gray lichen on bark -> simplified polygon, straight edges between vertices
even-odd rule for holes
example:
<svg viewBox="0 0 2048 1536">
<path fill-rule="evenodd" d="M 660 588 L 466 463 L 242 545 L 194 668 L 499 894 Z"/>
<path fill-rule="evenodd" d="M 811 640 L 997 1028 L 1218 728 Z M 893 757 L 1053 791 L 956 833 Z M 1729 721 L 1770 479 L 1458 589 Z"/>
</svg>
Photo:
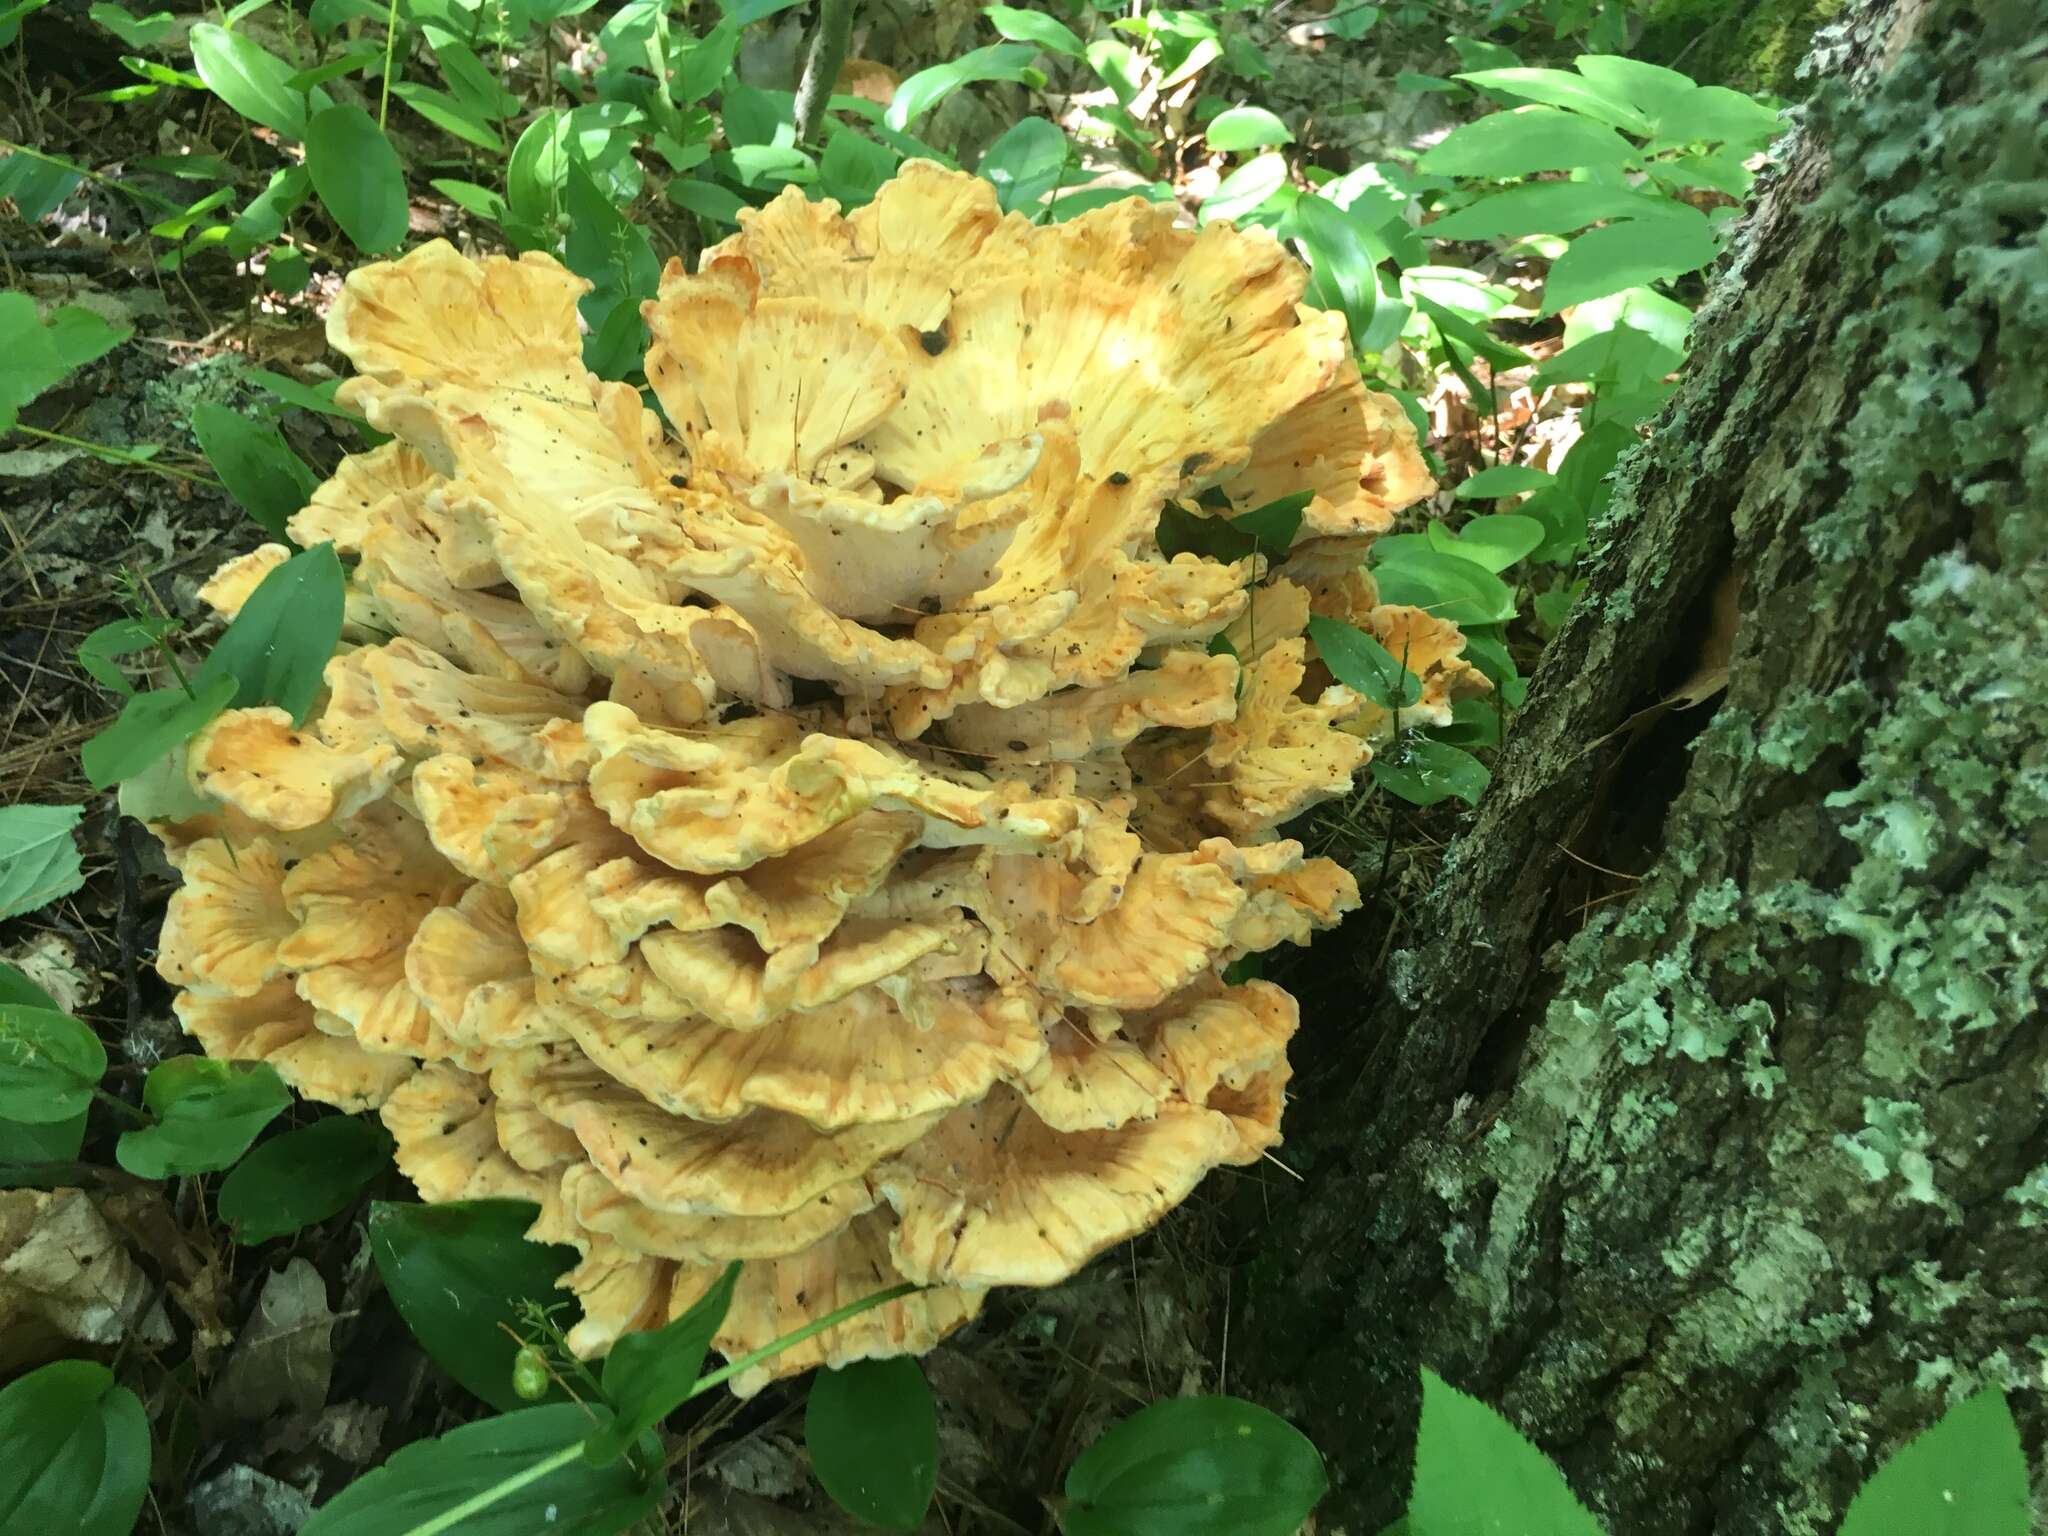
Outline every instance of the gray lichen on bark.
<svg viewBox="0 0 2048 1536">
<path fill-rule="evenodd" d="M 1290 1156 L 1309 1178 L 1250 1277 L 1245 1322 L 1263 1389 L 1318 1439 L 1340 1477 L 1323 1529 L 1369 1534 L 1398 1511 L 1419 1360 L 1491 1399 L 1548 1448 L 1615 1531 L 1822 1533 L 1879 1457 L 1982 1381 L 2007 1387 L 2038 1457 L 2048 1342 L 2040 1225 L 2048 1216 L 2048 960 L 2048 449 L 2048 62 L 2039 4 L 1947 4 L 1900 22 L 1916 35 L 1851 38 L 1852 77 L 1825 89 L 1741 247 L 1733 292 L 1704 319 L 1690 378 L 1645 449 L 1625 461 L 1582 609 L 1547 658 L 1489 800 L 1447 862 L 1417 927 L 1439 937 L 1402 957 L 1364 1030 L 1373 1054 L 1309 1100 L 1309 1134 Z M 1702 729 L 1667 719 L 1661 740 L 1607 739 L 1634 710 L 1681 679 L 1709 590 L 1727 578 L 1741 583 L 1729 690 Z M 1658 764 L 1675 783 L 1642 878 L 1576 928 L 1553 904 L 1559 845 L 1612 864 L 1627 825 L 1657 820 Z"/>
</svg>

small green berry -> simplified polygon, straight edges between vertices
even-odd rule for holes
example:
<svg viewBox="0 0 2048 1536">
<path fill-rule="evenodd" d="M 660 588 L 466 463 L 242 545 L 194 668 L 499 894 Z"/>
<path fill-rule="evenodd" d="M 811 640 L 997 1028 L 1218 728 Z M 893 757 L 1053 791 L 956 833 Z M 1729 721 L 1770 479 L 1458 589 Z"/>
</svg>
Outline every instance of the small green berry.
<svg viewBox="0 0 2048 1536">
<path fill-rule="evenodd" d="M 512 1369 L 512 1386 L 516 1395 L 523 1400 L 536 1401 L 544 1397 L 549 1391 L 551 1379 L 545 1356 L 536 1346 L 529 1344 L 522 1347 L 515 1356 Z"/>
</svg>

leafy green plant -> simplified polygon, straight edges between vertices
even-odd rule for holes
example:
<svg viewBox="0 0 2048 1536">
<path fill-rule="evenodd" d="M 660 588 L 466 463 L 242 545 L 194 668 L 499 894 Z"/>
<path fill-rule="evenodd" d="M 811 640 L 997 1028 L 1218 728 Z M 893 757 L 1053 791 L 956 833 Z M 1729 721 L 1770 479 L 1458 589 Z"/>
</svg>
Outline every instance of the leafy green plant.
<svg viewBox="0 0 2048 1536">
<path fill-rule="evenodd" d="M 150 1464 L 150 1426 L 141 1401 L 100 1363 L 64 1359 L 29 1372 L 0 1390 L 0 1443 L 8 1453 L 0 1459 L 0 1527 L 12 1531 L 58 1531 L 84 1536 L 129 1536 L 147 1493 Z"/>
<path fill-rule="evenodd" d="M 79 889 L 84 880 L 78 848 L 72 834 L 84 816 L 81 807 L 20 804 L 0 808 L 0 920 L 43 907 Z"/>
<path fill-rule="evenodd" d="M 265 1139 L 240 1160 L 219 1187 L 215 1206 L 221 1219 L 230 1224 L 238 1243 L 255 1244 L 298 1231 L 343 1212 L 373 1178 L 390 1166 L 392 1143 L 389 1134 L 374 1120 L 356 1116 L 334 1115 Z"/>
<path fill-rule="evenodd" d="M 815 1477 L 835 1503 L 867 1523 L 895 1531 L 913 1531 L 923 1522 L 936 1488 L 939 1448 L 936 1411 L 922 1371 L 915 1359 L 899 1358 L 858 1362 L 818 1373 L 812 1380 L 806 1404 L 804 1434 Z"/>
<path fill-rule="evenodd" d="M 1075 1460 L 1066 1477 L 1062 1524 L 1067 1536 L 1288 1536 L 1297 1530 L 1328 1488 L 1327 1472 L 1315 1447 L 1286 1421 L 1255 1404 L 1224 1396 L 1196 1396 L 1156 1403 L 1114 1426 Z"/>
</svg>

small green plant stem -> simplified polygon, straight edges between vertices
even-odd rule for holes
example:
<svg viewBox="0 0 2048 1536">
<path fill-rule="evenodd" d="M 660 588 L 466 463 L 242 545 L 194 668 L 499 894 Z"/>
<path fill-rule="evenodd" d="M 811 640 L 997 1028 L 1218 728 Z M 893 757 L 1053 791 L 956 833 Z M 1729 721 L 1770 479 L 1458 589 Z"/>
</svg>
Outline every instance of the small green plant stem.
<svg viewBox="0 0 2048 1536">
<path fill-rule="evenodd" d="M 397 0 L 389 0 L 387 11 L 387 36 L 382 78 L 380 84 L 380 98 L 377 122 L 380 132 L 385 129 L 388 107 L 397 25 Z"/>
<path fill-rule="evenodd" d="M 503 1500 L 525 1487 L 574 1462 L 582 1454 L 582 1442 L 577 1441 L 476 1494 L 427 1521 L 409 1529 L 403 1536 L 435 1536 L 456 1526 L 473 1515 Z"/>
<path fill-rule="evenodd" d="M 95 1084 L 91 1090 L 94 1097 L 120 1111 L 140 1125 L 152 1125 L 156 1123 L 156 1117 Z"/>
<path fill-rule="evenodd" d="M 147 457 L 113 446 L 100 444 L 23 424 L 17 423 L 12 430 L 27 435 L 79 449 L 101 459 L 127 464 L 216 489 L 222 489 L 220 482 L 208 476 L 158 463 Z"/>
<path fill-rule="evenodd" d="M 829 1313 L 698 1379 L 683 1400 L 688 1401 L 765 1360 L 821 1332 L 838 1325 L 862 1313 L 923 1289 L 915 1283 L 906 1282 L 869 1296 Z"/>
</svg>

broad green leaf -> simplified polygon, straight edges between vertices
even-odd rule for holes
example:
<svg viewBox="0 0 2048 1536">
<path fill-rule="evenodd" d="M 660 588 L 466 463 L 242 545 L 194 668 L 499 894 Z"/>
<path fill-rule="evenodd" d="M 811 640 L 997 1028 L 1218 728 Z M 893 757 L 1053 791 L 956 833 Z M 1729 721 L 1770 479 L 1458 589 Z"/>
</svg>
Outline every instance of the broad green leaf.
<svg viewBox="0 0 2048 1536">
<path fill-rule="evenodd" d="M 1544 526 L 1534 518 L 1513 514 L 1499 514 L 1473 518 L 1454 534 L 1434 520 L 1425 525 L 1425 536 L 1433 550 L 1469 561 L 1494 574 L 1506 570 L 1544 542 Z"/>
<path fill-rule="evenodd" d="M 158 618 L 123 618 L 95 628 L 78 646 L 76 654 L 82 669 L 104 687 L 125 697 L 136 691 L 116 661 L 122 656 L 155 649 L 176 626 L 171 620 Z"/>
<path fill-rule="evenodd" d="M 1137 198 L 1153 204 L 1161 204 L 1173 201 L 1171 190 L 1164 183 L 1154 182 L 1137 186 L 1117 187 L 1094 187 L 1060 194 L 1052 202 L 1047 215 L 1048 221 L 1054 223 L 1065 222 L 1084 213 L 1130 198 Z"/>
<path fill-rule="evenodd" d="M 217 1203 L 219 1217 L 232 1226 L 236 1242 L 250 1245 L 297 1231 L 342 1212 L 391 1160 L 392 1138 L 375 1119 L 336 1115 L 282 1133 L 254 1147 L 230 1172 L 219 1188 Z"/>
<path fill-rule="evenodd" d="M 1638 136 L 1646 136 L 1652 131 L 1652 119 L 1630 103 L 1626 93 L 1575 73 L 1554 69 L 1513 67 L 1475 70 L 1458 74 L 1455 78 L 1480 86 L 1506 91 L 1524 99 L 1566 109 Z"/>
<path fill-rule="evenodd" d="M 1370 765 L 1374 783 L 1410 803 L 1424 808 L 1453 797 L 1475 805 L 1490 781 L 1490 773 L 1478 759 L 1462 748 L 1416 731 L 1408 731 L 1392 746 L 1376 753 Z"/>
<path fill-rule="evenodd" d="M 804 1435 L 814 1474 L 833 1501 L 863 1522 L 891 1530 L 911 1532 L 922 1524 L 936 1488 L 939 1445 L 936 1413 L 929 1387 L 915 1358 L 864 1360 L 813 1375 L 806 1405 Z"/>
<path fill-rule="evenodd" d="M 264 191 L 256 196 L 233 220 L 226 243 L 229 253 L 243 259 L 260 246 L 281 238 L 290 217 L 312 192 L 311 178 L 303 165 L 293 165 L 275 171 Z"/>
<path fill-rule="evenodd" d="M 1249 1402 L 1222 1396 L 1185 1397 L 1155 1404 L 1116 1424 L 1076 1459 L 1064 1482 L 1068 1503 L 1062 1523 L 1067 1536 L 1293 1536 L 1328 1488 L 1327 1472 L 1315 1447 L 1285 1420 Z"/>
<path fill-rule="evenodd" d="M 403 81 L 393 84 L 392 94 L 437 127 L 457 138 L 497 154 L 505 153 L 504 140 L 491 125 L 471 109 L 447 93 L 420 82 Z"/>
<path fill-rule="evenodd" d="M 1264 107 L 1244 106 L 1229 109 L 1217 115 L 1206 127 L 1203 136 L 1209 148 L 1221 152 L 1234 152 L 1293 143 L 1294 136 L 1278 116 Z"/>
<path fill-rule="evenodd" d="M 1085 50 L 1080 38 L 1067 26 L 1055 17 L 1044 12 L 998 5 L 984 6 L 983 13 L 1005 39 L 1022 43 L 1031 43 L 1046 51 L 1078 60 L 1085 58 Z"/>
<path fill-rule="evenodd" d="M 244 376 L 250 381 L 286 403 L 306 410 L 362 425 L 363 418 L 338 404 L 334 398 L 339 380 L 312 386 L 273 371 L 253 367 L 246 370 Z"/>
<path fill-rule="evenodd" d="M 408 1444 L 380 1467 L 358 1478 L 320 1508 L 299 1530 L 299 1536 L 398 1536 L 430 1521 L 488 1489 L 576 1444 L 595 1418 L 601 1426 L 611 1417 L 605 1407 L 558 1403 L 516 1410 L 477 1420 L 441 1436 Z M 467 1536 L 616 1536 L 650 1513 L 663 1490 L 663 1484 L 623 1460 L 599 1469 L 573 1456 L 545 1476 L 465 1518 L 454 1529 Z"/>
<path fill-rule="evenodd" d="M 1775 137 L 1781 125 L 1778 113 L 1735 90 L 1720 85 L 1701 85 L 1667 105 L 1657 116 L 1655 140 L 1651 148 L 1707 142 L 1722 142 L 1744 148 L 1759 149 Z"/>
<path fill-rule="evenodd" d="M 62 1011 L 53 997 L 17 967 L 0 961 L 0 1004 Z"/>
<path fill-rule="evenodd" d="M 339 637 L 345 597 L 345 580 L 332 543 L 323 543 L 295 555 L 267 573 L 214 646 L 194 678 L 194 687 L 202 691 L 222 680 L 234 682 L 233 707 L 245 709 L 273 703 L 288 712 L 295 726 L 302 723 L 321 687 L 324 668 L 333 655 Z"/>
<path fill-rule="evenodd" d="M 1085 49 L 1085 57 L 1090 66 L 1110 89 L 1121 107 L 1128 108 L 1142 89 L 1145 64 L 1142 56 L 1128 45 L 1113 39 L 1102 38 L 1089 43 Z"/>
<path fill-rule="evenodd" d="M 1160 517 L 1156 536 L 1162 551 L 1170 558 L 1186 551 L 1223 562 L 1235 562 L 1262 551 L 1273 558 L 1284 557 L 1298 532 L 1312 492 L 1298 492 L 1233 517 L 1200 514 L 1170 503 Z"/>
<path fill-rule="evenodd" d="M 625 1334 L 614 1343 L 603 1366 L 602 1388 L 617 1417 L 608 1424 L 594 1429 L 584 1443 L 584 1457 L 594 1466 L 616 1461 L 643 1433 L 655 1427 L 688 1397 L 702 1371 L 704 1357 L 728 1310 L 742 1265 L 734 1261 L 695 1303 L 679 1317 L 657 1330 Z"/>
<path fill-rule="evenodd" d="M 1276 556 L 1284 556 L 1298 535 L 1305 512 L 1315 494 L 1310 491 L 1301 491 L 1281 497 L 1230 518 L 1230 527 L 1248 536 L 1260 547 Z"/>
<path fill-rule="evenodd" d="M 661 267 L 645 230 L 624 217 L 580 162 L 572 162 L 564 196 L 569 222 L 563 257 L 569 269 L 592 282 L 594 286 L 577 304 L 590 333 L 585 342 L 585 365 L 602 377 L 616 378 L 637 368 L 645 353 L 646 328 L 640 317 L 640 302 L 654 297 Z"/>
<path fill-rule="evenodd" d="M 280 540 L 288 538 L 286 521 L 304 507 L 319 484 L 319 477 L 291 450 L 274 426 L 213 402 L 202 402 L 192 409 L 191 428 L 204 455 L 232 496 L 259 525 Z"/>
<path fill-rule="evenodd" d="M 326 108 L 312 117 L 305 131 L 306 166 L 320 200 L 358 249 L 374 256 L 391 250 L 404 240 L 408 225 L 408 204 L 403 168 L 395 149 L 365 109 L 351 103 Z M 485 147 L 497 147 L 494 134 L 489 136 Z"/>
<path fill-rule="evenodd" d="M 838 200 L 843 211 L 851 211 L 868 203 L 884 181 L 894 174 L 899 159 L 895 152 L 852 129 L 828 119 L 831 124 L 830 137 L 819 160 L 820 185 L 825 194 Z"/>
<path fill-rule="evenodd" d="M 1060 184 L 1074 150 L 1066 136 L 1056 123 L 1030 116 L 1017 122 L 987 147 L 976 167 L 976 173 L 996 186 L 999 205 L 1004 212 L 1032 210 Z"/>
<path fill-rule="evenodd" d="M 1433 239 L 1474 240 L 1542 234 L 1564 234 L 1602 220 L 1643 214 L 1670 206 L 1668 202 L 1622 186 L 1587 181 L 1536 183 L 1504 189 L 1426 224 L 1420 233 Z"/>
<path fill-rule="evenodd" d="M 734 82 L 728 85 L 721 97 L 720 122 L 729 146 L 738 147 L 773 144 L 787 149 L 795 145 L 794 92 L 766 90 Z"/>
<path fill-rule="evenodd" d="M 1400 547 L 1397 553 L 1377 559 L 1372 571 L 1382 602 L 1418 607 L 1461 626 L 1504 622 L 1514 615 L 1513 593 L 1497 577 L 1471 562 L 1431 550 Z M 1375 557 L 1385 555 L 1382 540 L 1374 549 Z"/>
<path fill-rule="evenodd" d="M 678 107 L 694 104 L 718 89 L 731 70 L 739 40 L 739 27 L 730 18 L 715 25 L 706 36 L 692 44 L 689 49 L 676 57 L 674 79 L 671 86 L 672 98 Z"/>
<path fill-rule="evenodd" d="M 1266 206 L 1287 183 L 1288 167 L 1284 156 L 1275 151 L 1258 156 L 1239 167 L 1223 180 L 1201 207 L 1198 220 L 1204 225 L 1222 220 L 1239 220 Z"/>
<path fill-rule="evenodd" d="M 1450 176 L 1476 176 L 1500 179 L 1548 171 L 1564 171 L 1584 167 L 1625 165 L 1636 159 L 1637 151 L 1611 128 L 1551 107 L 1539 106 L 1492 114 L 1456 128 L 1421 158 L 1420 169 L 1426 173 Z"/>
<path fill-rule="evenodd" d="M 304 139 L 310 114 L 332 105 L 325 92 L 316 87 L 303 93 L 288 85 L 295 70 L 245 35 L 210 23 L 198 23 L 191 29 L 189 40 L 196 70 L 208 87 L 239 115 L 293 139 Z"/>
<path fill-rule="evenodd" d="M 494 1407 L 507 1411 L 523 1406 L 511 1386 L 511 1367 L 518 1345 L 505 1328 L 519 1324 L 520 1302 L 554 1303 L 559 1297 L 555 1282 L 578 1260 L 574 1249 L 528 1242 L 522 1235 L 538 1216 L 537 1206 L 523 1201 L 485 1200 L 426 1205 L 374 1202 L 367 1222 L 370 1247 L 384 1285 L 399 1313 L 429 1355 L 461 1385 Z M 581 1427 L 568 1438 L 581 1438 Z"/>
<path fill-rule="evenodd" d="M 679 179 L 669 183 L 665 191 L 670 201 L 690 212 L 726 225 L 736 225 L 738 212 L 750 205 L 728 189 L 713 182 L 699 179 Z"/>
<path fill-rule="evenodd" d="M 1039 50 L 1030 44 L 1002 43 L 976 48 L 951 61 L 920 70 L 897 86 L 887 110 L 885 122 L 899 131 L 966 84 L 991 80 L 1018 81 Z"/>
<path fill-rule="evenodd" d="M 1451 1387 L 1433 1372 L 1424 1367 L 1422 1415 L 1415 1456 L 1415 1480 L 1406 1516 L 1411 1536 L 1473 1536 L 1477 1533 L 1512 1532 L 1516 1536 L 1602 1536 L 1599 1525 L 1575 1498 L 1557 1467 L 1498 1413 L 1476 1399 Z"/>
<path fill-rule="evenodd" d="M 1312 277 L 1308 302 L 1342 312 L 1355 348 L 1367 333 L 1380 292 L 1375 268 L 1385 251 L 1374 251 L 1372 242 L 1358 220 L 1326 200 L 1313 196 L 1296 199 L 1290 214 L 1293 229 L 1307 251 Z"/>
<path fill-rule="evenodd" d="M 1589 53 L 1578 56 L 1573 63 L 1584 77 L 1613 96 L 1621 98 L 1653 122 L 1673 103 L 1695 90 L 1695 81 L 1676 70 L 1621 56 Z"/>
<path fill-rule="evenodd" d="M 29 1372 L 0 1391 L 0 1444 L 7 1448 L 0 1460 L 0 1530 L 68 1536 L 131 1536 L 147 1490 L 151 1457 L 149 1422 L 140 1400 L 101 1364 L 65 1359 Z"/>
<path fill-rule="evenodd" d="M 0 196 L 12 200 L 22 221 L 33 226 L 58 208 L 83 180 L 81 171 L 65 162 L 39 158 L 17 150 L 0 159 Z"/>
<path fill-rule="evenodd" d="M 1431 321 L 1448 344 L 1454 346 L 1468 358 L 1475 355 L 1486 359 L 1498 370 L 1527 365 L 1531 360 L 1518 349 L 1500 342 L 1463 315 L 1418 290 L 1411 290 L 1411 294 L 1418 309 Z M 1484 400 L 1483 391 L 1477 398 Z"/>
<path fill-rule="evenodd" d="M 363 70 L 382 61 L 384 51 L 380 48 L 366 48 L 344 53 L 312 67 L 299 71 L 290 77 L 286 83 L 290 89 L 304 92 L 327 81 Z"/>
<path fill-rule="evenodd" d="M 82 1109 L 65 1119 L 41 1124 L 33 1124 L 0 1118 L 0 1170 L 7 1165 L 74 1161 L 80 1156 L 87 1126 L 87 1112 Z M 8 1186 L 10 1180 L 0 1171 L 0 1187 Z"/>
<path fill-rule="evenodd" d="M 154 1179 L 211 1172 L 231 1166 L 270 1122 L 293 1102 L 290 1091 L 268 1063 L 231 1062 L 186 1054 L 164 1060 L 151 1069 L 144 1084 L 144 1104 L 157 1118 L 157 1124 L 123 1132 L 116 1145 L 116 1160 L 123 1169 L 139 1177 Z"/>
<path fill-rule="evenodd" d="M 1556 477 L 1548 472 L 1529 466 L 1517 464 L 1491 466 L 1468 478 L 1457 486 L 1455 494 L 1459 500 L 1490 499 L 1546 488 L 1556 483 Z"/>
<path fill-rule="evenodd" d="M 310 263 L 303 252 L 287 243 L 272 247 L 265 257 L 262 272 L 266 286 L 275 291 L 288 295 L 303 291 L 310 279 Z"/>
<path fill-rule="evenodd" d="M 1421 680 L 1406 668 L 1403 660 L 1391 654 L 1377 638 L 1349 623 L 1316 614 L 1308 620 L 1308 636 L 1316 651 L 1337 681 L 1384 709 L 1392 710 L 1414 704 L 1421 696 Z"/>
<path fill-rule="evenodd" d="M 112 33 L 132 48 L 147 48 L 162 40 L 176 26 L 175 17 L 169 11 L 158 11 L 144 17 L 137 17 L 122 7 L 102 0 L 96 0 L 88 9 L 89 18 Z"/>
<path fill-rule="evenodd" d="M 1453 719 L 1450 725 L 1438 728 L 1432 733 L 1435 739 L 1448 744 L 1466 748 L 1500 746 L 1502 711 L 1498 696 L 1455 700 L 1452 705 Z"/>
<path fill-rule="evenodd" d="M 1705 267 L 1718 256 L 1719 247 L 1705 214 L 1682 205 L 1672 205 L 1672 211 L 1612 223 L 1579 235 L 1551 267 L 1545 289 L 1544 310 L 1547 314 L 1650 282 L 1670 279 Z"/>
<path fill-rule="evenodd" d="M 60 306 L 44 321 L 33 299 L 23 292 L 0 292 L 0 354 L 6 357 L 8 366 L 0 375 L 0 432 L 12 427 L 19 409 L 62 380 L 68 373 L 106 353 L 132 333 L 129 329 L 114 327 L 95 312 L 79 306 Z"/>
<path fill-rule="evenodd" d="M 153 235 L 168 239 L 182 239 L 207 214 L 231 201 L 235 190 L 231 185 L 214 190 L 171 217 L 160 220 L 151 226 L 150 231 Z"/>
<path fill-rule="evenodd" d="M 217 678 L 202 686 L 195 682 L 192 694 L 178 687 L 141 692 L 129 698 L 114 721 L 83 744 L 79 756 L 88 782 L 102 790 L 153 767 L 230 704 L 237 691 L 233 678 Z"/>
<path fill-rule="evenodd" d="M 0 1004 L 0 1118 L 38 1125 L 65 1120 L 85 1109 L 107 1065 L 105 1050 L 89 1026 L 55 1008 L 8 1002 Z"/>
<path fill-rule="evenodd" d="M 0 920 L 38 909 L 75 891 L 84 884 L 79 853 L 71 832 L 83 818 L 82 806 L 17 804 L 0 808 Z"/>
<path fill-rule="evenodd" d="M 2004 1394 L 1988 1388 L 1952 1406 L 1937 1423 L 1892 1454 L 1854 1497 L 1840 1529 L 1840 1536 L 2025 1536 L 2030 1529 L 2028 1469 L 2020 1438 Z"/>
<path fill-rule="evenodd" d="M 456 179 L 433 179 L 428 184 L 467 212 L 493 222 L 501 222 L 507 217 L 508 205 L 506 199 L 497 192 L 474 183 Z"/>
</svg>

